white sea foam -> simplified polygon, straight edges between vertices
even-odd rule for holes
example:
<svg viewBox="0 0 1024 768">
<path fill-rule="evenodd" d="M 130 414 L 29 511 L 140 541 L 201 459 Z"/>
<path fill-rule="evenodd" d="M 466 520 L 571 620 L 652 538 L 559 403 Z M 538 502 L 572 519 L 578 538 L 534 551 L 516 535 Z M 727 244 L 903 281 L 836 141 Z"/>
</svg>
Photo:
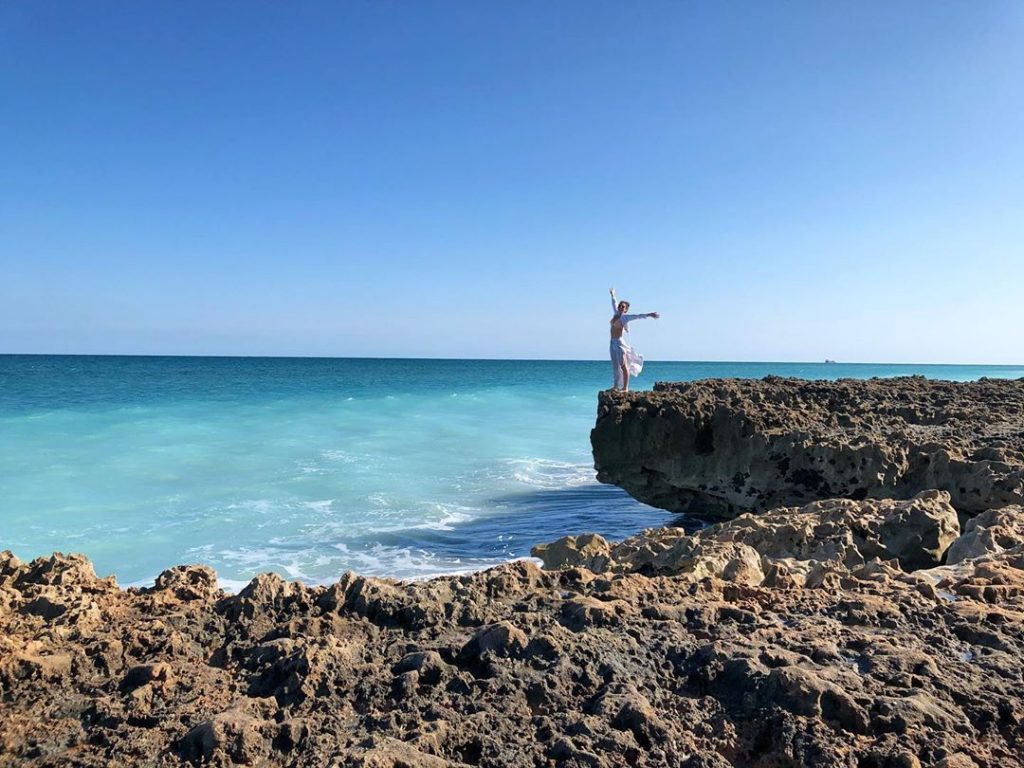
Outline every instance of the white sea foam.
<svg viewBox="0 0 1024 768">
<path fill-rule="evenodd" d="M 454 575 L 470 573 L 506 562 L 508 558 L 483 558 L 464 561 L 459 558 L 446 558 L 419 548 L 389 546 L 381 544 L 373 544 L 362 550 L 355 550 L 341 543 L 333 545 L 351 565 L 346 568 L 370 575 L 385 575 L 408 580 L 421 580 L 443 575 Z"/>
<path fill-rule="evenodd" d="M 325 459 L 333 462 L 337 462 L 349 464 L 360 462 L 360 457 L 342 450 L 331 449 L 322 451 L 320 455 Z"/>
<path fill-rule="evenodd" d="M 434 502 L 429 505 L 433 508 L 432 513 L 437 516 L 412 526 L 413 528 L 449 531 L 453 530 L 455 525 L 473 519 L 474 513 L 479 511 L 471 507 Z"/>
<path fill-rule="evenodd" d="M 322 513 L 331 511 L 334 500 L 332 499 L 326 499 L 324 500 L 320 500 L 304 502 L 302 503 L 302 507 L 310 509 L 316 512 Z"/>
<path fill-rule="evenodd" d="M 582 486 L 596 483 L 594 468 L 588 464 L 575 463 L 539 458 L 527 458 L 525 459 L 511 459 L 506 462 L 510 470 L 511 479 L 536 488 L 551 489 Z"/>
<path fill-rule="evenodd" d="M 242 510 L 264 514 L 274 510 L 275 503 L 272 499 L 259 498 L 230 503 L 223 507 L 224 510 Z"/>
</svg>

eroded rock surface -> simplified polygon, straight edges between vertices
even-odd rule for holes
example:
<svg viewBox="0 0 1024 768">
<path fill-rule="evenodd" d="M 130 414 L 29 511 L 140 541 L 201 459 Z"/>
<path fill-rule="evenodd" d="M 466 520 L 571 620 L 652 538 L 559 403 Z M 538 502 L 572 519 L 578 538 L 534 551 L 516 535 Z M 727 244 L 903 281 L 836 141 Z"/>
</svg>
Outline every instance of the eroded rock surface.
<svg viewBox="0 0 1024 768">
<path fill-rule="evenodd" d="M 829 568 L 849 569 L 875 559 L 896 561 L 901 570 L 911 571 L 938 566 L 951 546 L 971 556 L 1004 549 L 991 542 L 994 535 L 1007 545 L 1024 544 L 1024 534 L 1014 538 L 1004 532 L 1024 523 L 1024 514 L 1019 507 L 1008 508 L 999 515 L 987 514 L 976 519 L 982 524 L 970 526 L 970 533 L 957 540 L 961 528 L 947 492 L 927 490 L 906 501 L 833 499 L 814 502 L 801 508 L 782 508 L 759 514 L 747 514 L 688 535 L 683 529 L 669 527 L 649 530 L 613 545 L 597 535 L 571 536 L 533 548 L 532 554 L 542 560 L 546 568 L 583 567 L 595 572 L 677 573 L 700 568 L 703 574 L 754 585 L 762 585 L 767 575 L 776 580 L 784 573 L 800 579 L 802 585 L 810 569 L 819 575 Z"/>
<path fill-rule="evenodd" d="M 760 380 L 713 379 L 680 383 L 658 383 L 652 392 L 600 393 L 597 423 L 590 436 L 599 480 L 619 485 L 641 501 L 667 509 L 727 518 L 743 512 L 797 505 L 820 498 L 908 498 L 926 489 L 947 490 L 956 509 L 969 515 L 1010 504 L 1024 503 L 1024 379 L 958 383 L 913 377 L 827 382 L 770 377 Z"/>
<path fill-rule="evenodd" d="M 235 597 L 216 591 L 208 568 L 183 566 L 164 573 L 152 589 L 121 591 L 112 580 L 98 579 L 83 558 L 59 555 L 24 564 L 8 553 L 0 557 L 0 765 L 258 765 L 410 767 L 483 766 L 890 767 L 956 765 L 1006 768 L 1021 764 L 1024 733 L 1024 544 L 984 548 L 979 556 L 931 568 L 949 546 L 975 547 L 948 541 L 957 521 L 945 493 L 931 492 L 907 501 L 824 502 L 737 519 L 690 536 L 667 528 L 614 545 L 592 536 L 563 541 L 543 552 L 586 563 L 549 571 L 521 561 L 475 574 L 408 584 L 347 574 L 332 586 L 312 588 L 262 574 Z M 1010 507 L 996 522 L 1006 529 L 1024 523 L 1024 510 Z M 890 528 L 894 520 L 915 533 L 908 537 Z"/>
</svg>

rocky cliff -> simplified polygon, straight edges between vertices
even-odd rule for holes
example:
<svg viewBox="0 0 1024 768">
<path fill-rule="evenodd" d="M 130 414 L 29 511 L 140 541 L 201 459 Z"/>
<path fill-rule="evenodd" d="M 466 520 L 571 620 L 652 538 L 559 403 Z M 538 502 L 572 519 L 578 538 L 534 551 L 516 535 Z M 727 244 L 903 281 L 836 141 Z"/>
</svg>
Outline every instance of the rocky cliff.
<svg viewBox="0 0 1024 768">
<path fill-rule="evenodd" d="M 925 489 L 947 490 L 956 509 L 967 515 L 1024 500 L 1024 380 L 984 380 L 967 383 L 927 380 L 921 377 L 827 382 L 768 377 L 762 380 L 707 380 L 684 383 L 658 383 L 651 392 L 600 393 L 597 422 L 590 436 L 599 480 L 621 486 L 641 501 L 671 510 L 725 518 L 741 513 L 833 497 L 906 499 Z"/>
</svg>

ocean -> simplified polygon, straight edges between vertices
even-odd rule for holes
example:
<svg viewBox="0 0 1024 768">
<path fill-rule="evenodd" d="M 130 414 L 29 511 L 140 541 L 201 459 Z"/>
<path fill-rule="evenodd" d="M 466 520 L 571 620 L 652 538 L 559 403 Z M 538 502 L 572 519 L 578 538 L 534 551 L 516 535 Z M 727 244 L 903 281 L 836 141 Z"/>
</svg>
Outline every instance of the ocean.
<svg viewBox="0 0 1024 768">
<path fill-rule="evenodd" d="M 606 361 L 529 361 L 0 355 L 0 547 L 27 559 L 59 550 L 89 555 L 101 575 L 114 574 L 122 585 L 148 585 L 163 568 L 182 563 L 208 563 L 226 586 L 235 589 L 262 570 L 311 583 L 333 582 L 346 570 L 408 579 L 476 569 L 527 555 L 532 544 L 591 530 L 615 539 L 675 520 L 669 513 L 640 504 L 618 489 L 595 482 L 589 444 L 598 390 L 609 386 L 610 366 Z M 1024 377 L 1024 367 L 768 363 L 649 362 L 634 387 L 648 388 L 657 380 L 778 375 L 811 378 L 867 377 L 919 374 L 934 378 Z"/>
</svg>

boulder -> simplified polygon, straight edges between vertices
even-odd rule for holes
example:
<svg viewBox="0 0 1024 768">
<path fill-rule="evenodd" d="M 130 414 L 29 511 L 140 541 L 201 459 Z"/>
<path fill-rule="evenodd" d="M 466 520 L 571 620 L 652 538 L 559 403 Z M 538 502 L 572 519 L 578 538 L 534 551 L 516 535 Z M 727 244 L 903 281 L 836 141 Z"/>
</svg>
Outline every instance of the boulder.
<svg viewBox="0 0 1024 768">
<path fill-rule="evenodd" d="M 502 657 L 518 656 L 527 648 L 528 639 L 525 633 L 506 620 L 483 627 L 476 631 L 472 637 L 462 649 L 461 656 L 469 658 L 478 658 L 486 654 L 492 654 Z"/>
<path fill-rule="evenodd" d="M 201 565 L 181 565 L 165 570 L 156 578 L 154 586 L 150 591 L 155 592 L 168 592 L 177 599 L 182 601 L 207 600 L 217 597 L 222 594 L 218 586 L 216 573 L 211 568 Z"/>
<path fill-rule="evenodd" d="M 252 764 L 259 762 L 264 756 L 269 746 L 266 734 L 272 726 L 252 716 L 240 708 L 222 712 L 192 728 L 179 742 L 178 748 L 182 756 L 191 761 L 205 763 L 230 761 L 235 763 Z"/>
<path fill-rule="evenodd" d="M 952 565 L 967 559 L 998 553 L 1024 544 L 1024 506 L 1014 505 L 996 509 L 989 510 L 969 520 L 966 525 L 963 533 L 949 548 L 947 562 Z"/>
<path fill-rule="evenodd" d="M 550 569 L 569 567 L 583 567 L 595 572 L 604 572 L 609 561 L 610 545 L 604 538 L 594 532 L 575 536 L 566 536 L 551 543 L 534 546 L 531 550 L 531 555 L 542 560 L 545 568 Z"/>
</svg>

